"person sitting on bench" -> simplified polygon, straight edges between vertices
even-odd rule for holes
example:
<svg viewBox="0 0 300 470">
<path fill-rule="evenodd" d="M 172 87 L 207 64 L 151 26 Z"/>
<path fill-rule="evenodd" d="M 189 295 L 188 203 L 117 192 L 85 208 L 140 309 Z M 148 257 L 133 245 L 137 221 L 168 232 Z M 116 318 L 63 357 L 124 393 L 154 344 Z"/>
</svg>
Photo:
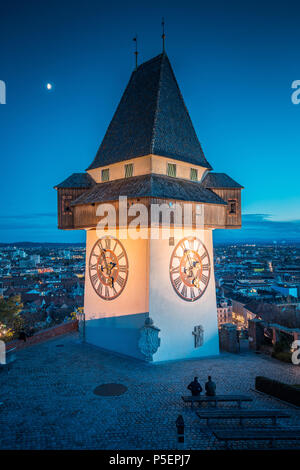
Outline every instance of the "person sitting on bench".
<svg viewBox="0 0 300 470">
<path fill-rule="evenodd" d="M 199 382 L 198 381 L 198 377 L 194 377 L 194 380 L 189 384 L 187 388 L 191 391 L 193 397 L 194 396 L 199 396 L 202 391 L 202 388 Z"/>
<path fill-rule="evenodd" d="M 212 380 L 211 376 L 208 376 L 208 380 L 205 385 L 206 395 L 207 396 L 215 396 L 216 394 L 216 385 Z"/>
</svg>

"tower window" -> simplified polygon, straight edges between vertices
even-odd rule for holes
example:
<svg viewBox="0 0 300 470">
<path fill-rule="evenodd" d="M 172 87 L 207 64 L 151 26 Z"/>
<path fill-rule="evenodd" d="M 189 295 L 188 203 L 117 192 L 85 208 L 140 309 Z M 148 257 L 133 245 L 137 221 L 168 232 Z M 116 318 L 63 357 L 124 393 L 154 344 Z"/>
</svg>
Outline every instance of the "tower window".
<svg viewBox="0 0 300 470">
<path fill-rule="evenodd" d="M 62 198 L 62 211 L 63 215 L 72 215 L 72 211 L 70 205 L 70 204 L 72 201 L 72 196 L 70 195 L 63 195 Z"/>
<path fill-rule="evenodd" d="M 109 169 L 103 169 L 101 173 L 101 178 L 102 182 L 110 181 L 109 180 Z"/>
<path fill-rule="evenodd" d="M 125 164 L 125 178 L 132 177 L 133 175 L 133 164 L 131 163 L 129 164 Z"/>
<path fill-rule="evenodd" d="M 172 177 L 176 177 L 176 164 L 170 163 L 168 163 L 167 166 L 167 175 Z"/>
<path fill-rule="evenodd" d="M 229 210 L 229 214 L 231 215 L 235 215 L 237 212 L 237 201 L 235 200 L 228 200 Z"/>
<path fill-rule="evenodd" d="M 190 171 L 190 179 L 193 181 L 198 181 L 198 170 L 194 168 L 191 168 Z"/>
</svg>

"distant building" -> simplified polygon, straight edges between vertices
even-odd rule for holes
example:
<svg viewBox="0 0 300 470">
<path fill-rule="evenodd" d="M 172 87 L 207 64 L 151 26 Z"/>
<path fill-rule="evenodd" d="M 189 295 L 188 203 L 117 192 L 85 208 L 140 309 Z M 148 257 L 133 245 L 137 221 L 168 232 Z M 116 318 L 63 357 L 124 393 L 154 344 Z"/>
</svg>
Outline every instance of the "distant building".
<svg viewBox="0 0 300 470">
<path fill-rule="evenodd" d="M 35 266 L 35 262 L 31 259 L 21 259 L 19 262 L 19 264 L 20 268 L 31 269 L 29 268 L 34 268 Z"/>
<path fill-rule="evenodd" d="M 30 260 L 34 263 L 35 266 L 39 264 L 40 264 L 40 255 L 36 254 L 30 256 Z"/>
<path fill-rule="evenodd" d="M 217 299 L 217 307 L 218 325 L 219 327 L 224 324 L 227 323 L 232 323 L 232 305 L 231 300 L 223 298 L 219 298 L 221 299 Z"/>
<path fill-rule="evenodd" d="M 71 252 L 68 250 L 64 250 L 63 253 L 64 258 L 70 260 L 71 258 Z"/>
<path fill-rule="evenodd" d="M 272 289 L 280 293 L 281 294 L 286 297 L 289 296 L 296 297 L 297 299 L 298 294 L 298 290 L 297 285 L 289 283 L 279 283 L 279 282 L 273 285 L 272 284 Z"/>
</svg>

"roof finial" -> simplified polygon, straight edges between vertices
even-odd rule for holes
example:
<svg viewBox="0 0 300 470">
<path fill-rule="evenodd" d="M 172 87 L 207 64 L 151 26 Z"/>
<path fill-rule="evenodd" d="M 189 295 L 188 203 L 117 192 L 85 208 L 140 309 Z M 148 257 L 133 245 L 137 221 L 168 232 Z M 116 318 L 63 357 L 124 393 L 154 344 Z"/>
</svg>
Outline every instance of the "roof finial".
<svg viewBox="0 0 300 470">
<path fill-rule="evenodd" d="M 135 41 L 135 53 L 134 51 L 135 57 L 135 70 L 137 70 L 138 66 L 138 57 L 137 42 L 138 39 L 137 34 L 136 34 L 134 38 L 133 39 L 134 43 Z"/>
<path fill-rule="evenodd" d="M 162 18 L 162 33 L 163 49 L 163 54 L 165 51 L 165 36 L 166 38 L 165 33 L 165 25 L 164 18 Z"/>
</svg>

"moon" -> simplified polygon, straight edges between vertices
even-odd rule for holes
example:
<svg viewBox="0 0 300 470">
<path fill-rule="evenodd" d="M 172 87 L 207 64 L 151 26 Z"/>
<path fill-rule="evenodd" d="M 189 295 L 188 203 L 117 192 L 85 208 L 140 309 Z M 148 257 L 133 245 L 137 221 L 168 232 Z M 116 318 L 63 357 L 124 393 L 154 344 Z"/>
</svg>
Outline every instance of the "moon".
<svg viewBox="0 0 300 470">
<path fill-rule="evenodd" d="M 47 83 L 46 86 L 47 90 L 50 90 L 48 91 L 52 90 L 53 86 L 51 83 Z"/>
</svg>

